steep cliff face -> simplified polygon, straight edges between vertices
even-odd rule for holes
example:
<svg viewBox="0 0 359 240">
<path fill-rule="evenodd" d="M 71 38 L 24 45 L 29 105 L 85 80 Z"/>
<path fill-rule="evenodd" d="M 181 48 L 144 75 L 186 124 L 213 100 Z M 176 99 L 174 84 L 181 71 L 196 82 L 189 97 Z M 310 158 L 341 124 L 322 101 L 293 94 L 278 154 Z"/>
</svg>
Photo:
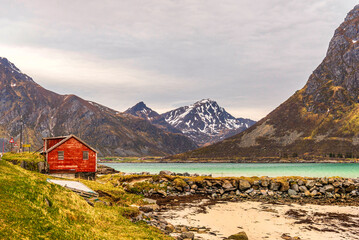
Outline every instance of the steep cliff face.
<svg viewBox="0 0 359 240">
<path fill-rule="evenodd" d="M 24 124 L 24 141 L 32 144 L 34 149 L 42 146 L 41 137 L 75 134 L 100 151 L 102 155 L 140 156 L 145 155 L 164 155 L 178 153 L 195 148 L 196 144 L 185 136 L 166 132 L 156 127 L 147 121 L 129 115 L 125 115 L 114 110 L 93 102 L 84 100 L 74 95 L 60 95 L 45 89 L 36 83 L 28 76 L 24 74 L 5 58 L 0 58 L 0 138 L 19 137 L 21 126 L 20 116 L 22 116 Z"/>
<path fill-rule="evenodd" d="M 226 157 L 256 157 L 320 155 L 322 156 L 337 155 L 359 156 L 359 45 L 359 4 L 348 15 L 345 20 L 335 32 L 334 36 L 330 42 L 326 57 L 309 78 L 305 86 L 263 119 L 249 129 L 222 142 L 181 155 L 181 157 L 213 157 L 217 158 Z"/>
</svg>

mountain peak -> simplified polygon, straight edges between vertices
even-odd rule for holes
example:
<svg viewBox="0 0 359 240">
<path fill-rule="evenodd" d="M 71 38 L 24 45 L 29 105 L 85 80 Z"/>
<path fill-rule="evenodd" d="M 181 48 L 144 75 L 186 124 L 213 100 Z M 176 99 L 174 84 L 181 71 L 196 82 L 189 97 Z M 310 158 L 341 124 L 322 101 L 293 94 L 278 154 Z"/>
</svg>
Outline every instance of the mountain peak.
<svg viewBox="0 0 359 240">
<path fill-rule="evenodd" d="M 304 159 L 315 159 L 319 158 L 327 159 L 334 156 L 353 156 L 358 157 L 359 135 L 359 34 L 359 4 L 348 14 L 344 21 L 336 30 L 330 42 L 328 50 L 324 59 L 310 76 L 304 88 L 296 92 L 287 100 L 248 130 L 232 137 L 227 141 L 223 141 L 201 149 L 186 153 L 185 156 L 205 158 L 243 157 L 256 158 L 299 156 Z"/>
<path fill-rule="evenodd" d="M 139 102 L 137 104 L 130 108 L 125 111 L 125 112 L 134 116 L 140 117 L 147 120 L 152 121 L 154 118 L 159 116 L 159 114 L 148 107 L 146 105 L 143 101 Z"/>
<path fill-rule="evenodd" d="M 4 66 L 4 67 L 16 72 L 21 73 L 21 71 L 11 62 L 6 58 L 2 57 L 0 57 L 0 65 Z"/>
<path fill-rule="evenodd" d="M 167 123 L 180 130 L 185 134 L 201 145 L 221 140 L 225 138 L 233 135 L 249 127 L 254 124 L 254 121 L 247 119 L 237 119 L 230 114 L 223 108 L 218 105 L 216 101 L 209 99 L 203 99 L 191 105 L 178 108 L 163 114 L 162 115 L 165 119 Z"/>
</svg>

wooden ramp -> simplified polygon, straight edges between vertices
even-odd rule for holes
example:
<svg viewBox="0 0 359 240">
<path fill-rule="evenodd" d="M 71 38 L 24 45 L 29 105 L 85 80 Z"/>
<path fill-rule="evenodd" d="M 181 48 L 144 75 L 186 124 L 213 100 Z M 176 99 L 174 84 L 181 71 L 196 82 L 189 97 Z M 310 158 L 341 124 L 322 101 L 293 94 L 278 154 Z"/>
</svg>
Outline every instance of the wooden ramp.
<svg viewBox="0 0 359 240">
<path fill-rule="evenodd" d="M 89 198 L 94 197 L 98 197 L 99 194 L 86 186 L 86 185 L 80 182 L 74 181 L 63 180 L 59 180 L 47 179 L 47 182 L 53 183 L 67 188 L 83 197 Z"/>
</svg>

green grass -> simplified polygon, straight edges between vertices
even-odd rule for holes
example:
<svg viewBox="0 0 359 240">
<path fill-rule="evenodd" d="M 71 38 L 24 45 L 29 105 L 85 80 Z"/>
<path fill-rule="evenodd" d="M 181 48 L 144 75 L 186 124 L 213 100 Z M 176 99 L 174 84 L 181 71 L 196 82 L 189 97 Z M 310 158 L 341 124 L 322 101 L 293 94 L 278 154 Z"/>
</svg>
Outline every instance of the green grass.
<svg viewBox="0 0 359 240">
<path fill-rule="evenodd" d="M 16 153 L 8 152 L 3 155 L 2 160 L 10 161 L 14 161 L 19 162 L 19 163 L 23 161 L 31 163 L 37 163 L 45 160 L 44 159 L 39 153 L 30 153 L 26 152 L 20 153 Z"/>
<path fill-rule="evenodd" d="M 0 161 L 0 239 L 171 239 L 154 228 L 150 227 L 143 222 L 133 223 L 123 215 L 129 210 L 120 204 L 116 204 L 112 206 L 106 206 L 101 203 L 96 203 L 94 208 L 88 205 L 84 199 L 76 194 L 62 187 L 46 182 L 47 176 L 37 173 L 25 170 L 17 166 L 5 161 Z M 135 202 L 141 199 L 134 197 L 123 201 L 124 206 L 132 201 Z M 118 199 L 127 195 L 121 189 L 116 192 Z M 113 186 L 104 184 L 101 189 L 115 191 Z M 93 183 L 90 187 L 96 189 L 101 188 L 101 183 Z"/>
</svg>

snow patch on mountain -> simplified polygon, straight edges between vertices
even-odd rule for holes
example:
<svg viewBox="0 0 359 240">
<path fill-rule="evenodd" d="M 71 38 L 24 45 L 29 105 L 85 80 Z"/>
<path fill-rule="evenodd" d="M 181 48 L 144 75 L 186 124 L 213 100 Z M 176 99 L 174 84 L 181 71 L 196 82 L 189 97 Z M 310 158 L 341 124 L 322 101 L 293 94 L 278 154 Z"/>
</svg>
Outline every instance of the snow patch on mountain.
<svg viewBox="0 0 359 240">
<path fill-rule="evenodd" d="M 203 99 L 191 105 L 182 107 L 163 114 L 165 121 L 174 127 L 181 130 L 184 134 L 188 135 L 193 139 L 204 144 L 208 140 L 212 142 L 223 139 L 226 136 L 231 135 L 230 131 L 234 134 L 246 129 L 255 123 L 255 122 L 249 119 L 235 118 L 223 108 L 219 106 L 216 102 L 210 99 Z"/>
</svg>

